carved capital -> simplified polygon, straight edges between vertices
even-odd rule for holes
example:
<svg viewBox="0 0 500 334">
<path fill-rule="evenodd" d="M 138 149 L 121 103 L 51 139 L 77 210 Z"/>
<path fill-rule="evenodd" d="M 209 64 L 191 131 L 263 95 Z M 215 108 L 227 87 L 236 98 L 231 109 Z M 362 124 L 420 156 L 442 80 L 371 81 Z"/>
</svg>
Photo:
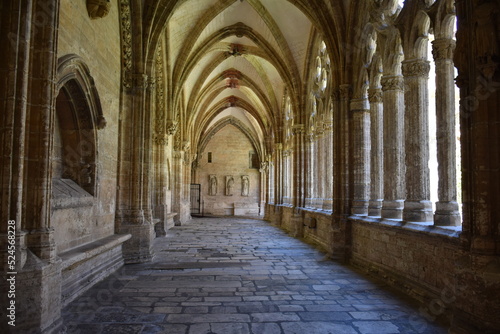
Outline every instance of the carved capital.
<svg viewBox="0 0 500 334">
<path fill-rule="evenodd" d="M 352 93 L 351 86 L 347 84 L 344 84 L 339 86 L 340 99 L 343 100 L 349 100 L 351 96 Z"/>
<path fill-rule="evenodd" d="M 304 133 L 305 131 L 304 125 L 302 124 L 294 124 L 292 128 L 292 133 L 295 135 L 299 135 Z"/>
<path fill-rule="evenodd" d="M 456 42 L 452 39 L 441 38 L 443 39 L 438 39 L 433 41 L 432 44 L 432 52 L 434 60 L 438 61 L 439 60 L 452 60 L 454 55 L 454 51 L 456 46 Z"/>
<path fill-rule="evenodd" d="M 381 78 L 382 91 L 395 90 L 403 91 L 404 89 L 404 80 L 402 76 L 398 75 L 394 76 L 385 76 Z"/>
<path fill-rule="evenodd" d="M 420 59 L 404 61 L 402 63 L 402 68 L 403 76 L 406 77 L 417 77 L 428 78 L 429 73 L 430 69 L 430 65 L 429 61 L 424 60 Z"/>
<path fill-rule="evenodd" d="M 87 8 L 89 16 L 92 19 L 96 19 L 105 17 L 109 13 L 111 5 L 109 0 L 87 0 Z"/>
<path fill-rule="evenodd" d="M 384 100 L 383 99 L 382 89 L 378 88 L 370 88 L 372 89 L 368 89 L 368 98 L 370 103 L 380 103 Z"/>
<path fill-rule="evenodd" d="M 333 128 L 333 122 L 329 121 L 323 123 L 323 127 L 325 132 L 331 131 Z"/>
</svg>

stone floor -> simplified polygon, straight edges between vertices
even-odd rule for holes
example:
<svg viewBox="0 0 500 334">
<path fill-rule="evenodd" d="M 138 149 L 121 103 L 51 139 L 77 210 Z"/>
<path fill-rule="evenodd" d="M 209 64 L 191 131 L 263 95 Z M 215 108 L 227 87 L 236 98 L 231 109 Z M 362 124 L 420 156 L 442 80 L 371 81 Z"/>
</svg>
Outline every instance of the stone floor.
<svg viewBox="0 0 500 334">
<path fill-rule="evenodd" d="M 63 313 L 67 333 L 110 333 L 227 334 L 236 333 L 249 334 L 300 333 L 373 334 L 396 333 L 447 333 L 446 329 L 419 316 L 418 309 L 413 303 L 380 283 L 366 278 L 347 267 L 328 260 L 319 251 L 261 220 L 217 218 L 197 218 L 182 226 L 172 228 L 166 237 L 155 239 L 156 258 L 152 263 L 125 266 L 67 306 Z"/>
</svg>

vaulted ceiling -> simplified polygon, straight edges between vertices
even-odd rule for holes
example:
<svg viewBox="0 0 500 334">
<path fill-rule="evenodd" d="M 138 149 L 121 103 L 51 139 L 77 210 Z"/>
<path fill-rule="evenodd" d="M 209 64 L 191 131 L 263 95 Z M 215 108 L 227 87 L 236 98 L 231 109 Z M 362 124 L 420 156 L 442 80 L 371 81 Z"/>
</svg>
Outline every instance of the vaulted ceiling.
<svg viewBox="0 0 500 334">
<path fill-rule="evenodd" d="M 210 133 L 212 127 L 222 120 L 228 118 L 235 118 L 249 128 L 257 142 L 263 143 L 265 138 L 273 137 L 283 108 L 284 96 L 286 89 L 295 96 L 299 95 L 307 70 L 306 64 L 309 45 L 315 30 L 311 20 L 298 8 L 287 0 L 188 0 L 180 2 L 169 19 L 166 27 L 167 53 L 173 92 L 174 108 L 186 111 L 185 119 L 192 130 L 190 141 L 197 143 Z"/>
</svg>

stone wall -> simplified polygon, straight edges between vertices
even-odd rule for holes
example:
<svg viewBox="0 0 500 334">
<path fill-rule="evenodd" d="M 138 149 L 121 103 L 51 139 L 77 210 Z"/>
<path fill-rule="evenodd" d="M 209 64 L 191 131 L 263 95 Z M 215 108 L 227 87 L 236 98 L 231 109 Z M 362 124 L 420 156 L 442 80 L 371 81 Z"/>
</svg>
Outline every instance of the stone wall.
<svg viewBox="0 0 500 334">
<path fill-rule="evenodd" d="M 248 139 L 239 129 L 232 125 L 227 125 L 216 134 L 207 145 L 199 161 L 199 165 L 196 171 L 196 183 L 201 184 L 202 198 L 204 205 L 204 213 L 216 215 L 259 215 L 260 174 L 258 169 L 250 168 L 250 153 L 255 151 L 251 143 Z M 210 175 L 215 175 L 217 179 L 216 194 L 211 194 L 210 189 Z M 249 185 L 247 196 L 243 189 L 243 176 L 248 176 Z M 226 186 L 229 176 L 232 176 L 233 182 L 230 195 Z M 211 151 L 212 162 L 208 163 L 208 155 Z"/>
<path fill-rule="evenodd" d="M 368 222 L 352 221 L 351 253 L 350 262 L 365 271 L 375 273 L 380 276 L 387 278 L 390 283 L 423 303 L 422 313 L 427 307 L 429 313 L 435 317 L 447 313 L 455 301 L 460 288 L 455 281 L 455 272 L 456 264 L 462 253 L 460 249 L 457 235 L 451 235 L 441 234 L 437 231 L 432 232 L 415 230 L 407 227 L 398 227 L 377 222 L 372 223 Z"/>
<path fill-rule="evenodd" d="M 120 96 L 120 75 L 121 71 L 120 46 L 120 37 L 117 1 L 112 1 L 109 14 L 103 18 L 93 20 L 89 17 L 85 1 L 78 1 L 62 0 L 60 6 L 58 45 L 58 59 L 69 54 L 77 54 L 88 67 L 98 93 L 106 126 L 102 129 L 98 130 L 96 167 L 97 189 L 90 207 L 86 205 L 67 205 L 63 208 L 53 205 L 51 220 L 56 231 L 56 241 L 59 252 L 113 234 L 115 213 L 118 146 L 118 123 Z M 61 147 L 56 136 L 55 145 L 55 151 L 60 150 L 59 154 L 64 154 L 65 147 Z"/>
</svg>

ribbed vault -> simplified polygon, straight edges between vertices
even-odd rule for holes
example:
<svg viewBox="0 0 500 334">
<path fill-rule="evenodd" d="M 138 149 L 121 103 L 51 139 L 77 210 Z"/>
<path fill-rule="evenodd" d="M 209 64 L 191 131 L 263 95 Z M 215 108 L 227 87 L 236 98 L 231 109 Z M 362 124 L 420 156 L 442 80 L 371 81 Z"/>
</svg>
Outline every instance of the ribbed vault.
<svg viewBox="0 0 500 334">
<path fill-rule="evenodd" d="M 181 126 L 182 142 L 189 142 L 192 155 L 198 152 L 200 142 L 217 122 L 212 122 L 216 118 L 231 117 L 231 107 L 237 107 L 251 115 L 263 136 L 256 136 L 260 147 L 259 154 L 261 159 L 272 151 L 276 142 L 280 142 L 282 136 L 284 103 L 289 97 L 297 123 L 301 121 L 300 113 L 307 102 L 305 79 L 309 74 L 307 64 L 312 40 L 322 30 L 319 6 L 323 6 L 322 10 L 344 11 L 342 5 L 335 8 L 321 2 L 276 0 L 186 0 L 177 2 L 161 1 L 144 5 L 145 15 L 152 24 L 149 31 L 149 43 L 145 48 L 151 55 L 158 44 L 164 45 L 166 68 L 167 111 L 171 114 L 166 118 L 173 119 Z M 336 26 L 330 22 L 328 30 Z"/>
</svg>

